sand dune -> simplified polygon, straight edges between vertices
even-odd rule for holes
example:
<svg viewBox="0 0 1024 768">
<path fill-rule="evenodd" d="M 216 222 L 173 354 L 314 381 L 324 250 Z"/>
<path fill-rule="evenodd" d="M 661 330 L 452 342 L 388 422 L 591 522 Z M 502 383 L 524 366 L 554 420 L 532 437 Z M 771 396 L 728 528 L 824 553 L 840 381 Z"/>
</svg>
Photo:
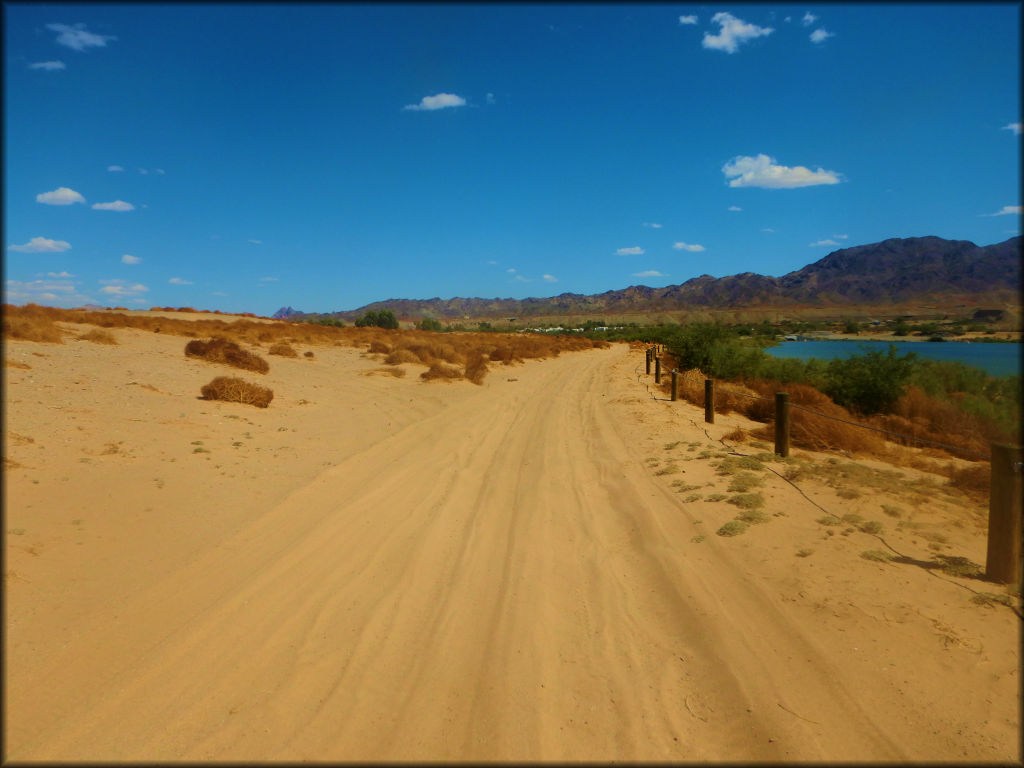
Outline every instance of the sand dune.
<svg viewBox="0 0 1024 768">
<path fill-rule="evenodd" d="M 276 392 L 269 409 L 198 400 L 199 386 L 228 370 L 183 356 L 184 339 L 119 328 L 119 346 L 9 342 L 6 347 L 6 757 L 10 760 L 710 760 L 1019 760 L 1019 620 L 1007 606 L 971 603 L 969 590 L 998 592 L 997 585 L 939 575 L 923 567 L 867 561 L 859 553 L 880 547 L 876 537 L 857 531 L 831 536 L 817 520 L 823 512 L 878 511 L 883 492 L 845 500 L 820 481 L 791 485 L 769 472 L 763 489 L 771 521 L 732 539 L 713 534 L 738 509 L 706 498 L 729 482 L 712 467 L 740 416 L 705 425 L 698 407 L 653 399 L 637 370 L 644 357 L 623 345 L 494 369 L 482 386 L 370 375 L 380 359 L 342 347 L 315 347 L 316 359 L 271 359 L 271 373 L 253 378 Z M 920 526 L 942 527 L 950 551 L 984 563 L 982 514 L 923 491 L 924 474 L 905 471 L 914 526 L 885 535 L 892 547 L 922 562 L 930 556 Z M 702 490 L 702 498 L 687 502 L 678 479 Z"/>
</svg>

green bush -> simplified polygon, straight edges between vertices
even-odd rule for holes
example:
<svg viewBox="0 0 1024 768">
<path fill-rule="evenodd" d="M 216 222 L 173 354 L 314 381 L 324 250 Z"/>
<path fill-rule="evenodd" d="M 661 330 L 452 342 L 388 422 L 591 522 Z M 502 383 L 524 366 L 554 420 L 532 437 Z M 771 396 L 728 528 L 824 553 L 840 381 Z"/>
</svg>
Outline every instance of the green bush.
<svg viewBox="0 0 1024 768">
<path fill-rule="evenodd" d="M 440 321 L 434 318 L 425 318 L 417 323 L 416 324 L 417 329 L 424 331 L 440 332 L 444 330 L 444 327 Z"/>
<path fill-rule="evenodd" d="M 391 310 L 384 310 L 372 310 L 368 311 L 360 318 L 355 321 L 356 327 L 379 327 L 387 329 L 396 329 L 400 327 L 397 319 Z"/>
<path fill-rule="evenodd" d="M 904 388 L 911 375 L 916 355 L 912 352 L 897 357 L 895 345 L 889 345 L 887 355 L 878 350 L 866 350 L 865 354 L 844 359 L 833 359 L 827 364 L 825 392 L 838 404 L 865 415 L 888 411 L 904 392 Z"/>
</svg>

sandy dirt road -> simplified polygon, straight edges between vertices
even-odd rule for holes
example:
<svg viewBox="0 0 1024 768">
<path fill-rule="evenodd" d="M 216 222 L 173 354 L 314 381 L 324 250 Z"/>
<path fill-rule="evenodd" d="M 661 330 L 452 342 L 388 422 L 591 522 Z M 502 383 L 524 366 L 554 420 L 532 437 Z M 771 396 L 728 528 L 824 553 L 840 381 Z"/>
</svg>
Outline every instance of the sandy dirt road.
<svg viewBox="0 0 1024 768">
<path fill-rule="evenodd" d="M 47 640 L 39 625 L 9 625 L 7 758 L 11 760 L 795 760 L 1016 759 L 1001 730 L 988 740 L 951 737 L 949 722 L 897 696 L 883 672 L 867 671 L 815 632 L 815 623 L 755 576 L 746 551 L 714 536 L 692 546 L 696 515 L 643 465 L 636 441 L 643 428 L 629 414 L 646 396 L 633 375 L 637 357 L 622 346 L 492 371 L 484 387 L 421 384 L 370 377 L 337 378 L 338 400 L 368 404 L 367 387 L 378 386 L 393 394 L 388 429 L 371 428 L 287 494 L 251 495 L 244 520 L 176 561 L 122 575 L 128 586 L 91 599 L 89 612 L 75 615 L 75 631 Z M 76 587 L 69 582 L 48 618 L 54 627 L 72 613 Z M 412 388 L 436 387 L 436 400 L 399 407 Z M 7 613 L 29 611 L 15 594 Z M 925 677 L 937 669 L 924 664 L 909 674 Z"/>
</svg>

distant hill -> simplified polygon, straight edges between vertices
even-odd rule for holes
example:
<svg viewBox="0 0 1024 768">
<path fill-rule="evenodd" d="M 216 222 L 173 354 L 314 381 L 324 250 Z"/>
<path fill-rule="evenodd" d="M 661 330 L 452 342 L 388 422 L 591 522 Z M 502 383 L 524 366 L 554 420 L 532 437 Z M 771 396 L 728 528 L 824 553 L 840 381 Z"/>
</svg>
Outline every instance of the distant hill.
<svg viewBox="0 0 1024 768">
<path fill-rule="evenodd" d="M 875 306 L 921 301 L 934 303 L 946 299 L 964 300 L 973 296 L 980 300 L 1015 297 L 1021 288 L 1021 237 L 1015 237 L 1001 243 L 980 247 L 970 242 L 928 237 L 895 239 L 833 251 L 821 260 L 778 278 L 748 272 L 720 278 L 703 275 L 680 284 L 656 288 L 635 286 L 594 295 L 567 293 L 547 298 L 505 299 L 464 298 L 415 300 L 393 299 L 375 302 L 354 310 L 312 314 L 298 312 L 286 306 L 273 317 L 332 317 L 351 322 L 370 310 L 389 309 L 402 319 L 521 318 L 537 316 L 621 314 L 633 312 L 757 308 Z"/>
<path fill-rule="evenodd" d="M 301 315 L 304 314 L 288 306 L 280 309 L 272 315 L 272 319 L 285 319 L 297 315 Z"/>
</svg>

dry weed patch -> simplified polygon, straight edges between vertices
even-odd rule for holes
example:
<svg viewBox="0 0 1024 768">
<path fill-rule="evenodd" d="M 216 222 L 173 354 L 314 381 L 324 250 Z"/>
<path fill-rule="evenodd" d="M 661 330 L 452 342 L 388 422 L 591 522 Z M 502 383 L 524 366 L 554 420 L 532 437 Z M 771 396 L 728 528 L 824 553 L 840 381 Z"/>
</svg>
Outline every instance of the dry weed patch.
<svg viewBox="0 0 1024 768">
<path fill-rule="evenodd" d="M 8 367 L 20 369 L 31 370 L 31 366 L 25 363 L 18 361 L 11 360 L 7 359 L 5 362 L 5 367 Z"/>
<path fill-rule="evenodd" d="M 253 405 L 257 407 L 266 408 L 273 399 L 272 389 L 251 383 L 237 377 L 217 377 L 201 388 L 202 397 L 208 400 L 219 400 Z"/>
<path fill-rule="evenodd" d="M 422 379 L 427 381 L 436 380 L 454 380 L 463 378 L 462 370 L 454 366 L 449 365 L 442 362 L 433 362 L 427 370 L 420 374 Z"/>
<path fill-rule="evenodd" d="M 287 343 L 276 343 L 271 346 L 268 351 L 268 355 L 274 355 L 293 358 L 298 357 L 298 352 Z"/>
<path fill-rule="evenodd" d="M 46 343 L 63 344 L 62 332 L 51 319 L 44 316 L 9 317 L 5 314 L 3 321 L 3 334 L 5 338 Z"/>
<path fill-rule="evenodd" d="M 118 343 L 115 337 L 108 331 L 97 329 L 93 329 L 77 337 L 79 340 L 102 344 L 113 345 L 117 345 Z"/>
<path fill-rule="evenodd" d="M 210 362 L 226 364 L 231 366 L 264 374 L 269 371 L 269 364 L 262 358 L 250 352 L 243 350 L 236 342 L 230 341 L 222 337 L 214 337 L 208 341 L 194 340 L 187 343 L 184 351 L 187 356 L 197 357 Z"/>
</svg>

